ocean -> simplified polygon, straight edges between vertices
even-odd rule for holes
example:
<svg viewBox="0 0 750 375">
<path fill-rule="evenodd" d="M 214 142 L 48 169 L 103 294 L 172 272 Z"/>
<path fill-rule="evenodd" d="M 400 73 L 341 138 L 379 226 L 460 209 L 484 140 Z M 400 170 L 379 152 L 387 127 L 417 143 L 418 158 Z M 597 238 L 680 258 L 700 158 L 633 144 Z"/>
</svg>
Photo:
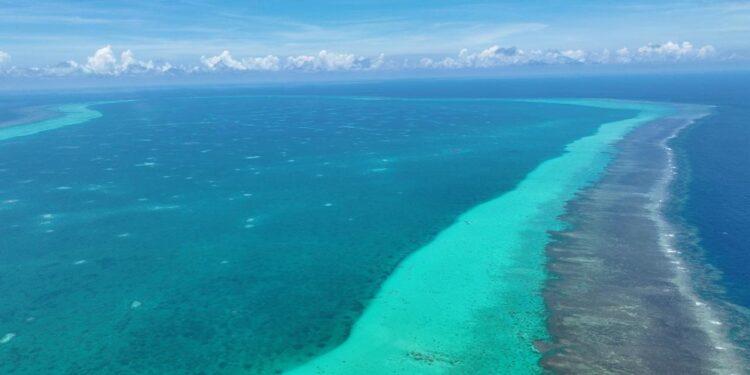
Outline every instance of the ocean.
<svg viewBox="0 0 750 375">
<path fill-rule="evenodd" d="M 745 103 L 718 105 L 712 115 L 687 131 L 674 143 L 680 154 L 679 161 L 685 172 L 679 178 L 675 193 L 682 198 L 671 210 L 674 220 L 682 223 L 687 234 L 683 240 L 690 249 L 695 263 L 708 266 L 699 269 L 703 276 L 696 281 L 704 294 L 722 305 L 728 318 L 733 321 L 731 335 L 742 346 L 746 356 L 750 343 L 750 287 L 750 254 L 748 248 L 750 221 L 750 193 L 747 189 L 750 184 L 750 101 Z"/>
<path fill-rule="evenodd" d="M 675 194 L 683 197 L 670 213 L 694 236 L 695 268 L 717 270 L 699 291 L 723 306 L 749 306 L 746 284 L 749 259 L 743 250 L 748 208 L 746 151 L 748 106 L 735 100 L 749 78 L 718 76 L 670 77 L 421 81 L 255 87 L 217 87 L 9 96 L 0 107 L 0 124 L 64 105 L 72 118 L 34 118 L 38 132 L 30 125 L 0 126 L 0 191 L 0 338 L 0 372 L 12 374 L 256 374 L 279 373 L 347 353 L 354 341 L 358 351 L 373 342 L 369 328 L 409 316 L 391 327 L 413 335 L 415 346 L 453 334 L 449 347 L 405 350 L 407 363 L 486 370 L 500 362 L 503 369 L 529 373 L 542 371 L 536 342 L 549 340 L 541 288 L 546 278 L 543 249 L 550 231 L 564 228 L 556 219 L 579 190 L 594 183 L 616 151 L 611 146 L 631 127 L 669 112 L 660 105 L 612 101 L 537 101 L 505 99 L 607 98 L 716 105 L 714 113 L 690 127 L 675 142 L 684 171 Z M 417 302 L 426 289 L 408 280 L 429 280 L 429 293 L 447 303 L 437 306 Z M 468 318 L 475 326 L 471 332 L 449 330 L 448 320 L 464 327 Z M 742 322 L 741 308 L 726 308 L 733 322 Z M 462 310 L 461 306 L 482 306 L 483 318 Z M 461 249 L 458 258 L 434 256 L 448 249 Z M 484 344 L 481 355 L 465 351 L 478 342 Z M 527 242 L 500 243 L 516 235 Z M 618 133 L 602 131 L 613 122 Z M 740 328 L 734 338 L 744 346 Z"/>
<path fill-rule="evenodd" d="M 683 148 L 690 170 L 687 201 L 685 205 L 686 220 L 698 228 L 701 246 L 712 251 L 706 252 L 710 262 L 714 264 L 722 271 L 727 295 L 730 299 L 743 306 L 750 306 L 750 289 L 746 288 L 749 275 L 747 244 L 749 240 L 747 230 L 750 225 L 750 192 L 746 191 L 750 183 L 750 127 L 750 108 L 746 107 L 722 106 L 716 109 L 716 114 L 686 134 L 679 146 Z"/>
</svg>

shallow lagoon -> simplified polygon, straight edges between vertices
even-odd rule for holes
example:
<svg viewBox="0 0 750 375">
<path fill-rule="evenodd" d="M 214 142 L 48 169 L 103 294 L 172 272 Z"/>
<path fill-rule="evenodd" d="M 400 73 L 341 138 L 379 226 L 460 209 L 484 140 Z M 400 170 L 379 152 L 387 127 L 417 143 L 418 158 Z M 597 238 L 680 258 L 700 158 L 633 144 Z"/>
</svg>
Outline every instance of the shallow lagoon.
<svg viewBox="0 0 750 375">
<path fill-rule="evenodd" d="M 315 97 L 224 97 L 211 94 L 190 98 L 152 98 L 91 106 L 104 115 L 81 124 L 0 142 L 0 259 L 0 285 L 6 302 L 0 308 L 2 331 L 15 334 L 0 350 L 0 370 L 14 374 L 49 373 L 271 373 L 293 367 L 340 344 L 385 279 L 402 259 L 427 243 L 470 208 L 511 190 L 540 163 L 562 154 L 567 143 L 596 132 L 600 124 L 632 117 L 634 110 L 491 100 L 411 100 Z"/>
</svg>

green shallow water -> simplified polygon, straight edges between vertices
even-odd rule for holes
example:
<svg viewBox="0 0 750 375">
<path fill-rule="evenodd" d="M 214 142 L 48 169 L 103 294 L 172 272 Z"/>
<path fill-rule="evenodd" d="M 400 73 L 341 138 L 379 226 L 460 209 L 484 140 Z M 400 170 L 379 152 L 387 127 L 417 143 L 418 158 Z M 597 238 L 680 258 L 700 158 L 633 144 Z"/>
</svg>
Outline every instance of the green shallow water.
<svg viewBox="0 0 750 375">
<path fill-rule="evenodd" d="M 342 345 L 289 373 L 294 374 L 406 374 L 429 373 L 483 374 L 498 373 L 509 374 L 540 373 L 540 353 L 533 348 L 534 340 L 546 340 L 544 304 L 540 292 L 545 279 L 544 248 L 548 240 L 548 231 L 559 229 L 562 224 L 556 218 L 564 212 L 565 203 L 579 190 L 595 181 L 605 168 L 612 155 L 612 144 L 639 125 L 666 115 L 668 108 L 650 104 L 597 100 L 545 100 L 537 102 L 636 110 L 638 115 L 630 119 L 602 124 L 596 133 L 570 143 L 562 155 L 546 161 L 534 169 L 511 191 L 479 205 L 464 213 L 449 227 L 438 234 L 434 240 L 408 257 L 384 283 L 377 295 L 354 326 L 350 336 Z"/>
<path fill-rule="evenodd" d="M 531 101 L 306 97 L 231 97 L 198 90 L 190 97 L 142 93 L 130 95 L 138 100 L 91 104 L 103 116 L 92 118 L 84 105 L 70 107 L 69 116 L 7 129 L 17 132 L 0 143 L 0 336 L 15 335 L 0 345 L 0 374 L 266 374 L 286 371 L 328 352 L 304 369 L 342 372 L 338 359 L 360 364 L 370 370 L 494 371 L 500 366 L 520 371 L 536 365 L 530 342 L 545 337 L 542 306 L 537 294 L 542 278 L 540 252 L 518 250 L 541 248 L 546 238 L 538 234 L 557 223 L 548 221 L 567 195 L 586 181 L 571 181 L 567 172 L 546 181 L 548 188 L 528 181 L 534 171 L 564 153 L 566 145 L 599 131 L 593 145 L 604 150 L 601 124 L 632 117 L 643 106 L 602 102 L 600 107 Z M 558 169 L 606 160 L 569 151 Z M 59 101 L 39 99 L 23 105 L 43 106 Z M 634 126 L 631 119 L 613 128 Z M 90 104 L 101 98 L 81 98 Z M 501 215 L 503 206 L 516 207 Z M 535 187 L 539 196 L 527 195 Z"/>
</svg>

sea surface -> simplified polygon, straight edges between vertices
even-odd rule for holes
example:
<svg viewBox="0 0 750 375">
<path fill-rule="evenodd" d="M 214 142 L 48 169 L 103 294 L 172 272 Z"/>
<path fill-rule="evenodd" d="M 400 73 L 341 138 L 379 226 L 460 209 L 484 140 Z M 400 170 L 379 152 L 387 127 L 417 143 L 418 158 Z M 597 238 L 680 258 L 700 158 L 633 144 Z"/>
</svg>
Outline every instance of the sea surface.
<svg viewBox="0 0 750 375">
<path fill-rule="evenodd" d="M 691 251 L 695 263 L 707 266 L 696 270 L 704 276 L 695 280 L 705 295 L 719 303 L 732 325 L 730 335 L 740 344 L 745 358 L 750 358 L 750 244 L 750 160 L 750 100 L 744 103 L 721 105 L 715 107 L 712 115 L 689 129 L 674 142 L 679 154 L 678 165 L 682 166 L 684 173 L 678 175 L 678 182 L 674 194 L 680 198 L 670 212 L 676 221 L 682 223 L 687 235 L 683 240 Z"/>
<path fill-rule="evenodd" d="M 66 110 L 87 120 L 18 136 L 19 127 L 6 128 L 16 133 L 0 143 L 0 374 L 272 374 L 292 369 L 340 346 L 398 264 L 455 224 L 470 210 L 514 190 L 539 166 L 566 153 L 567 145 L 596 134 L 601 125 L 637 117 L 635 108 L 600 108 L 569 103 L 500 100 L 510 98 L 611 98 L 715 105 L 714 114 L 690 127 L 676 142 L 685 172 L 674 194 L 681 197 L 672 214 L 693 235 L 694 267 L 712 277 L 698 280 L 707 296 L 721 302 L 738 328 L 732 330 L 741 346 L 748 341 L 741 327 L 744 308 L 750 308 L 748 240 L 750 223 L 750 154 L 749 105 L 743 93 L 750 78 L 740 75 L 388 82 L 240 88 L 233 87 L 8 95 L 0 103 L 0 124 L 18 120 L 30 108 Z M 526 341 L 545 340 L 543 303 L 532 282 L 526 290 L 533 309 L 539 308 Z M 530 345 L 518 350 L 533 364 L 539 356 Z M 444 361 L 439 353 L 414 353 L 422 361 Z"/>
<path fill-rule="evenodd" d="M 601 124 L 633 116 L 632 111 L 558 104 L 477 100 L 411 100 L 346 97 L 271 97 L 222 95 L 208 92 L 193 96 L 126 96 L 129 101 L 88 105 L 102 115 L 82 123 L 4 140 L 0 147 L 0 242 L 2 303 L 0 313 L 3 332 L 15 335 L 0 350 L 2 372 L 15 374 L 64 373 L 274 373 L 304 361 L 342 342 L 351 326 L 380 285 L 401 259 L 427 242 L 469 208 L 513 188 L 539 163 L 563 153 L 566 144 L 595 132 Z"/>
</svg>

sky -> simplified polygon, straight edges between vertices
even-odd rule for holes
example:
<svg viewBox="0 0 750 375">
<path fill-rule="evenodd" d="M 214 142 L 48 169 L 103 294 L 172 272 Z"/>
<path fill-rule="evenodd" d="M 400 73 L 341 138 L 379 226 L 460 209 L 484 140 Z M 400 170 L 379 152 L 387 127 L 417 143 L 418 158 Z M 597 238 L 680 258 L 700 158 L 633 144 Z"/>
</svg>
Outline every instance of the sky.
<svg viewBox="0 0 750 375">
<path fill-rule="evenodd" d="M 744 66 L 750 59 L 750 1 L 665 1 L 555 0 L 540 1 L 366 0 L 307 0 L 205 1 L 200 0 L 62 1 L 0 1 L 0 76 L 42 76 L 95 75 L 99 76 L 172 75 L 246 73 L 277 75 L 287 72 L 391 72 L 424 70 L 439 71 L 495 71 L 518 66 L 534 67 L 572 65 L 585 69 L 604 65 L 623 68 L 642 65 L 661 66 Z"/>
</svg>

